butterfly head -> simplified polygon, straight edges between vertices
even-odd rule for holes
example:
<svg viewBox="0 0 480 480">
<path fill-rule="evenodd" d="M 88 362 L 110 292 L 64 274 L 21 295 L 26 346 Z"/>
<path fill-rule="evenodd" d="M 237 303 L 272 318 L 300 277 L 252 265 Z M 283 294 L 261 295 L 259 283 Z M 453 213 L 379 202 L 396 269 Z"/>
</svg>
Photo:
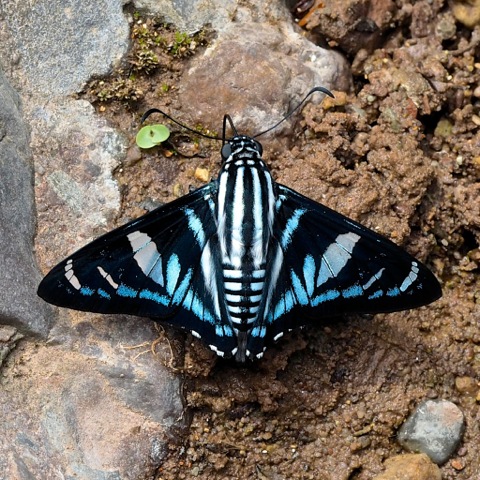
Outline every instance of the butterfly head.
<svg viewBox="0 0 480 480">
<path fill-rule="evenodd" d="M 225 142 L 221 150 L 222 160 L 225 163 L 246 158 L 253 159 L 257 159 L 262 157 L 263 149 L 262 145 L 256 139 L 243 135 L 236 135 Z"/>
</svg>

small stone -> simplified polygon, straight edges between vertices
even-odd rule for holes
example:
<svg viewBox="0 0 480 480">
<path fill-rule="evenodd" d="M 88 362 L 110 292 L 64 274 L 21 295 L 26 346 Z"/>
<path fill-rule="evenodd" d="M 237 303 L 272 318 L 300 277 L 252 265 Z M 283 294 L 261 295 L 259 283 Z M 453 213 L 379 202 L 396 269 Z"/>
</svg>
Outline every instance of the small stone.
<svg viewBox="0 0 480 480">
<path fill-rule="evenodd" d="M 450 39 L 454 37 L 457 31 L 454 17 L 450 13 L 439 17 L 438 21 L 435 27 L 435 32 L 438 37 L 442 40 L 446 40 Z"/>
<path fill-rule="evenodd" d="M 207 182 L 210 180 L 210 171 L 207 169 L 198 167 L 197 169 L 196 167 L 195 173 L 194 175 L 196 179 L 202 181 L 206 183 Z"/>
<path fill-rule="evenodd" d="M 17 332 L 16 328 L 12 326 L 3 325 L 1 326 L 0 327 L 0 342 L 4 342 L 5 343 L 11 340 Z"/>
<path fill-rule="evenodd" d="M 427 455 L 423 454 L 406 454 L 404 455 L 400 455 L 390 458 L 385 461 L 386 471 L 371 480 L 441 480 L 441 472 L 437 465 L 431 462 Z"/>
<path fill-rule="evenodd" d="M 459 408 L 452 402 L 445 400 L 428 400 L 421 403 L 401 427 L 398 436 L 398 442 L 405 448 L 411 451 L 424 453 L 428 455 L 432 461 L 440 465 L 446 462 L 458 447 L 464 431 L 465 423 L 463 414 Z"/>
<path fill-rule="evenodd" d="M 178 183 L 173 186 L 173 193 L 176 198 L 180 197 L 184 195 L 184 191 L 182 185 Z"/>
<path fill-rule="evenodd" d="M 126 157 L 125 158 L 123 162 L 124 166 L 131 166 L 135 164 L 139 161 L 140 161 L 142 157 L 142 153 L 140 149 L 137 145 L 132 145 L 127 151 Z"/>
<path fill-rule="evenodd" d="M 453 126 L 451 122 L 447 119 L 445 118 L 441 118 L 443 119 L 440 119 L 436 127 L 434 132 L 435 136 L 446 138 L 449 138 L 452 134 Z"/>
<path fill-rule="evenodd" d="M 454 459 L 454 460 L 451 461 L 451 465 L 455 470 L 460 471 L 464 469 L 465 467 L 465 465 L 459 460 Z"/>
<path fill-rule="evenodd" d="M 480 0 L 471 0 L 467 1 L 463 0 L 453 0 L 451 4 L 452 12 L 456 19 L 457 20 L 462 23 L 469 28 L 473 28 L 480 23 Z"/>
<path fill-rule="evenodd" d="M 455 377 L 455 386 L 459 393 L 466 394 L 476 394 L 478 390 L 477 383 L 474 378 L 466 376 L 460 377 Z"/>
<path fill-rule="evenodd" d="M 477 115 L 473 114 L 471 118 L 473 123 L 477 126 L 480 126 L 480 117 Z"/>
</svg>

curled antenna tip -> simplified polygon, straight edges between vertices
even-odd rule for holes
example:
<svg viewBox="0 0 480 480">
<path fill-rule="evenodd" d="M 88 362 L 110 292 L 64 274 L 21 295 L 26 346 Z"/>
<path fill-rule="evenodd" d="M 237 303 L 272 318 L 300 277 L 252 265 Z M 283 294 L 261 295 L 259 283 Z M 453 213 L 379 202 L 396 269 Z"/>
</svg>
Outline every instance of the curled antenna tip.
<svg viewBox="0 0 480 480">
<path fill-rule="evenodd" d="M 300 102 L 291 110 L 279 121 L 275 124 L 267 129 L 255 135 L 253 138 L 256 138 L 269 132 L 277 127 L 282 123 L 289 118 L 302 106 L 309 96 L 316 92 L 320 92 L 325 94 L 333 98 L 335 97 L 332 92 L 325 87 L 317 86 L 310 90 Z"/>
<path fill-rule="evenodd" d="M 331 98 L 335 98 L 334 94 L 329 90 L 327 88 L 320 86 L 316 86 L 318 87 L 314 87 L 307 95 L 306 98 L 312 94 L 312 93 L 317 92 L 317 91 L 325 94 L 331 97 Z"/>
</svg>

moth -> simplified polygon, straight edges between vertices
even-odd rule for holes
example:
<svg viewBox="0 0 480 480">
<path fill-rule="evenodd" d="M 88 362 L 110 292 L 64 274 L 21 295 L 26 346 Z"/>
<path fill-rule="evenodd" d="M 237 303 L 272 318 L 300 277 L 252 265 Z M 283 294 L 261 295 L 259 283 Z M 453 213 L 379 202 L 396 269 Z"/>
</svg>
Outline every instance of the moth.
<svg viewBox="0 0 480 480">
<path fill-rule="evenodd" d="M 326 88 L 316 87 L 276 125 L 252 137 L 238 133 L 230 117 L 225 115 L 223 125 L 222 165 L 217 179 L 198 189 L 102 236 L 74 253 L 51 270 L 39 285 L 38 296 L 55 305 L 83 311 L 127 314 L 148 317 L 183 329 L 200 339 L 219 356 L 242 362 L 261 358 L 268 345 L 279 340 L 288 331 L 309 324 L 321 323 L 322 319 L 352 313 L 373 313 L 406 310 L 428 304 L 442 296 L 439 282 L 428 268 L 394 243 L 360 224 L 274 181 L 262 157 L 262 146 L 256 138 L 274 128 L 298 109 L 311 94 L 319 91 L 333 96 Z M 157 109 L 151 109 L 144 117 L 153 112 L 160 112 L 183 127 L 188 128 Z M 226 139 L 227 122 L 234 135 Z"/>
</svg>

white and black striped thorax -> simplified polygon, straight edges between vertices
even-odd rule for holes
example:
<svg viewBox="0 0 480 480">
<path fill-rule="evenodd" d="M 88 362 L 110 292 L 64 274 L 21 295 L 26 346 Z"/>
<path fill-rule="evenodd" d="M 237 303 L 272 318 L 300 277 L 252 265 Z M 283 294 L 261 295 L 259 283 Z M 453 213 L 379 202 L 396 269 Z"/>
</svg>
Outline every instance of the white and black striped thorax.
<svg viewBox="0 0 480 480">
<path fill-rule="evenodd" d="M 266 264 L 274 217 L 275 200 L 274 184 L 270 173 L 262 159 L 262 146 L 255 140 L 246 136 L 235 136 L 222 149 L 223 166 L 218 178 L 218 198 L 216 208 L 216 217 L 226 305 L 233 328 L 238 331 L 248 331 L 255 322 L 259 311 L 265 285 Z"/>
</svg>

